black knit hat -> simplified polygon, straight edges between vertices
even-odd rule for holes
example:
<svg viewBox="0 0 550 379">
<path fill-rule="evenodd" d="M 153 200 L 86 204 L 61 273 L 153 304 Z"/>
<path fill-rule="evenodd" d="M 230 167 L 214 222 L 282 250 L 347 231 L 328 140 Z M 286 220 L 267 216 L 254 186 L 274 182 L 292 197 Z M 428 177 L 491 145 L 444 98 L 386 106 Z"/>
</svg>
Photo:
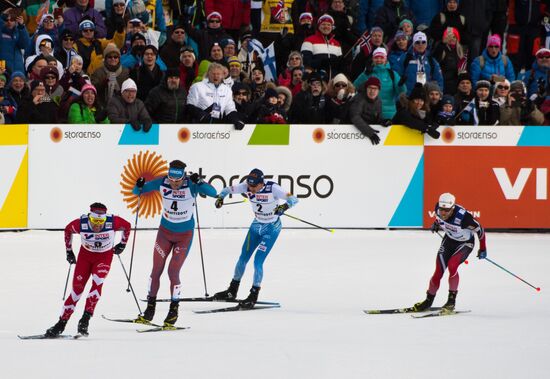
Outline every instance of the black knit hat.
<svg viewBox="0 0 550 379">
<path fill-rule="evenodd" d="M 472 81 L 471 77 L 469 73 L 464 71 L 458 74 L 458 80 L 457 82 L 459 83 L 464 80 L 468 80 L 468 81 L 472 82 Z"/>
<path fill-rule="evenodd" d="M 425 101 L 426 97 L 426 91 L 424 87 L 421 83 L 416 83 L 409 96 L 408 99 L 412 101 L 412 100 L 417 99 L 421 99 Z"/>
<path fill-rule="evenodd" d="M 177 68 L 168 68 L 165 72 L 165 76 L 166 78 L 171 77 L 178 77 L 180 76 L 179 69 Z"/>
</svg>

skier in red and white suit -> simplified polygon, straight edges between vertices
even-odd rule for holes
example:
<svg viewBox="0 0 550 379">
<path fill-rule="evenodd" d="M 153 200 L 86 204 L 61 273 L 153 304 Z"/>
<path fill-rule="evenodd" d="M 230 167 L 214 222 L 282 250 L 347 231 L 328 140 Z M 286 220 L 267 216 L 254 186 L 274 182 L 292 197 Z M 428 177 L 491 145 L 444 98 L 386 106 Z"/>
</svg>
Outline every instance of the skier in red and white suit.
<svg viewBox="0 0 550 379">
<path fill-rule="evenodd" d="M 92 277 L 92 285 L 86 299 L 85 310 L 78 324 L 78 333 L 88 336 L 88 328 L 89 320 L 93 315 L 95 307 L 101 296 L 102 286 L 110 270 L 113 254 L 120 254 L 124 249 L 129 236 L 131 226 L 129 222 L 122 218 L 107 213 L 107 207 L 100 203 L 93 203 L 90 207 L 90 213 L 83 215 L 79 218 L 72 221 L 65 227 L 66 258 L 70 265 L 76 263 L 72 286 L 72 291 L 65 301 L 59 321 L 45 332 L 47 336 L 54 337 L 62 333 L 80 298 L 91 275 Z M 81 245 L 77 260 L 72 249 L 72 240 L 73 234 L 80 234 L 81 240 Z M 122 231 L 123 233 L 120 243 L 114 245 L 116 231 Z"/>
</svg>

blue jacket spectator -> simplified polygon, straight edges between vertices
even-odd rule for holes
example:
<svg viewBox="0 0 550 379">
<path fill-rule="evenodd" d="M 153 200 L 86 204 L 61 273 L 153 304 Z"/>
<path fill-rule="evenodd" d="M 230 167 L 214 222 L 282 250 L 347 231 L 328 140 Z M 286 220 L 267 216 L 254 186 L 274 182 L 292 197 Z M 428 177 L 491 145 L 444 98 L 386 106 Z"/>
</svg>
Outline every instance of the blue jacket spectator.
<svg viewBox="0 0 550 379">
<path fill-rule="evenodd" d="M 18 71 L 25 72 L 24 62 L 21 50 L 26 48 L 30 43 L 30 38 L 24 23 L 19 23 L 12 17 L 4 13 L 0 19 L 0 60 L 6 60 L 6 69 L 10 72 Z M 22 17 L 20 20 L 23 21 Z"/>
<path fill-rule="evenodd" d="M 511 82 L 515 80 L 515 75 L 513 65 L 509 58 L 503 55 L 500 50 L 501 46 L 501 41 L 499 36 L 495 34 L 490 37 L 487 42 L 487 48 L 483 50 L 482 54 L 473 61 L 471 65 L 471 72 L 472 82 L 475 83 L 479 80 L 487 80 L 491 82 L 495 82 L 495 76 L 505 77 L 509 81 Z"/>
<path fill-rule="evenodd" d="M 536 60 L 533 64 L 531 69 L 526 71 L 523 80 L 527 89 L 527 98 L 536 93 L 544 94 L 550 89 L 548 79 L 550 67 L 550 49 L 542 48 L 536 52 Z"/>
<path fill-rule="evenodd" d="M 359 33 L 364 33 L 367 29 L 370 30 L 374 25 L 375 27 L 374 21 L 377 10 L 384 4 L 384 0 L 360 0 L 359 9 L 359 16 L 356 23 L 356 28 Z"/>
<path fill-rule="evenodd" d="M 409 50 L 409 41 L 407 35 L 402 31 L 398 31 L 395 36 L 393 43 L 392 43 L 388 57 L 388 61 L 392 69 L 396 71 L 400 70 L 401 61 Z"/>
<path fill-rule="evenodd" d="M 429 26 L 434 16 L 438 14 L 443 8 L 444 1 L 440 0 L 408 0 L 409 7 L 414 15 L 415 15 L 417 24 L 424 24 Z"/>
</svg>

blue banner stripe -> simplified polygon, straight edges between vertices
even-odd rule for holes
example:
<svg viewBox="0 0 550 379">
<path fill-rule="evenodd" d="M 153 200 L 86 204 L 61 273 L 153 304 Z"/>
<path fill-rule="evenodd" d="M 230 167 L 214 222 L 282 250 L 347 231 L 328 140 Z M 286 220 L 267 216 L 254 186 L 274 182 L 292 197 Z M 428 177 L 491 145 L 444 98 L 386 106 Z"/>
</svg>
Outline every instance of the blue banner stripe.
<svg viewBox="0 0 550 379">
<path fill-rule="evenodd" d="M 424 156 L 422 155 L 411 180 L 388 226 L 391 227 L 422 227 L 423 223 L 423 198 L 424 176 Z"/>
<path fill-rule="evenodd" d="M 136 131 L 132 128 L 130 124 L 126 124 L 119 140 L 119 145 L 159 145 L 159 124 L 153 124 L 151 129 L 146 133 L 142 130 Z"/>
<path fill-rule="evenodd" d="M 518 142 L 518 146 L 550 146 L 550 127 L 546 126 L 524 126 L 521 136 Z"/>
</svg>

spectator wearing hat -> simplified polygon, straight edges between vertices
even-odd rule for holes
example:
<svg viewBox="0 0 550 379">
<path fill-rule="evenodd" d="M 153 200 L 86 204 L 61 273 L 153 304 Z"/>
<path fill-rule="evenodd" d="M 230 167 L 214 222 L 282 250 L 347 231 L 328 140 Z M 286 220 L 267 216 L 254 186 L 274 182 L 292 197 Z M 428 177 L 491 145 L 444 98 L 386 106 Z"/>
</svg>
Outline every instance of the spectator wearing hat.
<svg viewBox="0 0 550 379">
<path fill-rule="evenodd" d="M 379 79 L 375 77 L 370 77 L 367 81 L 363 83 L 350 107 L 351 122 L 361 133 L 363 135 L 370 139 L 370 140 L 373 145 L 377 145 L 380 141 L 378 135 L 379 131 L 371 127 L 372 124 L 381 124 L 386 126 L 390 123 L 382 117 L 382 104 L 378 96 L 381 87 L 381 83 Z"/>
<path fill-rule="evenodd" d="M 59 104 L 64 92 L 63 88 L 59 83 L 59 74 L 56 68 L 51 66 L 45 66 L 40 72 L 40 80 L 42 80 L 45 86 L 47 95 L 58 104 Z"/>
<path fill-rule="evenodd" d="M 314 72 L 310 74 L 305 82 L 302 82 L 302 90 L 293 99 L 289 115 L 289 119 L 290 123 L 303 124 L 322 124 L 326 123 L 327 115 L 326 96 L 325 98 L 326 86 L 319 74 Z"/>
<path fill-rule="evenodd" d="M 411 20 L 404 18 L 399 24 L 399 30 L 403 31 L 407 37 L 408 37 L 411 41 L 415 32 L 413 23 Z M 388 44 L 390 43 L 389 41 Z"/>
<path fill-rule="evenodd" d="M 11 103 L 14 107 L 14 112 L 11 116 L 13 120 L 15 117 L 15 113 L 20 105 L 23 101 L 23 99 L 30 96 L 30 88 L 26 85 L 27 79 L 24 73 L 19 71 L 16 71 L 11 74 L 11 76 L 7 86 L 7 97 Z"/>
<path fill-rule="evenodd" d="M 502 54 L 501 49 L 501 38 L 495 34 L 488 38 L 486 47 L 480 56 L 474 59 L 471 65 L 471 72 L 472 80 L 475 84 L 479 80 L 486 80 L 492 83 L 496 82 L 498 78 L 504 77 L 511 82 L 515 80 L 514 68 L 508 57 Z"/>
<path fill-rule="evenodd" d="M 21 15 L 15 18 L 13 14 L 3 13 L 0 19 L 0 60 L 4 60 L 6 68 L 9 72 L 24 72 L 25 70 L 23 56 L 20 51 L 24 49 L 30 44 L 30 38 L 25 26 L 23 17 Z"/>
<path fill-rule="evenodd" d="M 17 105 L 14 101 L 9 95 L 9 88 L 1 86 L 0 91 L 0 114 L 3 118 L 3 120 L 0 124 L 4 123 L 5 124 L 12 124 L 14 121 Z M 5 79 L 4 75 L 0 75 L 0 80 Z"/>
<path fill-rule="evenodd" d="M 424 85 L 426 92 L 426 101 L 430 110 L 432 116 L 432 120 L 436 120 L 438 113 L 442 110 L 442 105 L 441 101 L 443 94 L 440 88 L 437 83 L 432 81 L 427 83 Z"/>
<path fill-rule="evenodd" d="M 381 47 L 374 50 L 372 57 L 372 66 L 368 67 L 353 83 L 356 88 L 362 88 L 364 84 L 370 77 L 374 77 L 378 78 L 381 84 L 381 88 L 378 96 L 382 104 L 382 117 L 385 119 L 392 119 L 396 112 L 396 101 L 399 95 L 407 90 L 404 85 L 400 84 L 401 78 L 399 74 L 391 68 L 387 61 L 387 53 L 385 49 Z"/>
<path fill-rule="evenodd" d="M 437 43 L 432 56 L 437 60 L 440 65 L 442 71 L 444 82 L 444 93 L 454 95 L 456 91 L 458 76 L 460 72 L 466 71 L 468 65 L 467 60 L 467 56 L 460 41 L 461 39 L 457 29 L 449 27 L 443 31 L 443 38 L 441 43 Z"/>
<path fill-rule="evenodd" d="M 252 102 L 258 101 L 263 98 L 268 85 L 265 79 L 265 71 L 263 66 L 258 65 L 253 68 L 252 73 L 250 78 L 251 98 Z"/>
<path fill-rule="evenodd" d="M 400 22 L 404 19 L 411 20 L 414 24 L 416 20 L 413 14 L 403 0 L 385 0 L 383 5 L 377 10 L 374 22 L 373 24 L 382 28 L 387 40 L 390 36 L 394 36 L 398 29 Z"/>
<path fill-rule="evenodd" d="M 400 84 L 405 84 L 407 89 L 407 94 L 410 94 L 416 83 L 421 83 L 422 85 L 430 81 L 436 81 L 441 88 L 444 88 L 443 77 L 439 64 L 431 55 L 429 51 L 427 51 L 427 36 L 422 32 L 417 32 L 413 37 L 412 51 L 406 54 L 402 61 L 402 65 L 399 70 L 401 77 Z"/>
<path fill-rule="evenodd" d="M 151 24 L 154 29 L 161 32 L 166 32 L 166 21 L 164 16 L 163 1 L 147 0 L 140 1 L 138 0 L 131 0 L 126 8 L 125 13 L 129 19 L 139 19 L 144 25 Z M 107 16 L 109 16 L 113 7 L 114 9 L 114 0 L 105 0 L 105 8 Z M 148 44 L 153 44 L 157 48 L 159 47 L 148 39 Z M 173 7 L 177 8 L 181 5 L 174 5 Z M 182 4 L 180 8 L 185 8 Z M 174 9 L 174 13 L 178 12 Z M 177 19 L 175 16 L 173 19 Z"/>
<path fill-rule="evenodd" d="M 283 107 L 279 104 L 277 91 L 273 88 L 269 87 L 265 92 L 264 96 L 261 100 L 258 110 L 258 114 L 256 119 L 256 123 L 269 124 L 286 124 L 288 121 L 287 115 Z"/>
<path fill-rule="evenodd" d="M 244 122 L 240 120 L 234 103 L 231 89 L 223 83 L 225 67 L 217 63 L 210 63 L 206 75 L 206 79 L 192 85 L 188 95 L 187 104 L 193 122 L 202 123 L 211 123 L 230 122 L 239 130 L 244 127 Z"/>
<path fill-rule="evenodd" d="M 335 39 L 333 33 L 334 19 L 329 14 L 324 14 L 317 20 L 317 32 L 313 35 L 305 39 L 302 45 L 301 50 L 304 62 L 304 65 L 312 67 L 315 70 L 323 70 L 331 77 L 336 75 L 342 70 L 342 51 L 340 42 Z"/>
<path fill-rule="evenodd" d="M 68 114 L 68 122 L 71 124 L 107 124 L 111 122 L 107 116 L 107 110 L 100 106 L 97 101 L 97 92 L 94 86 L 90 84 L 85 84 L 82 88 L 81 95 L 78 100 L 71 105 Z"/>
<path fill-rule="evenodd" d="M 75 36 L 79 34 L 81 21 L 85 18 L 89 19 L 95 26 L 94 30 L 95 38 L 102 39 L 107 36 L 106 26 L 100 13 L 89 4 L 90 0 L 76 0 L 75 7 L 67 8 L 63 14 L 64 23 L 63 25 L 64 29 L 68 29 Z"/>
<path fill-rule="evenodd" d="M 59 122 L 66 122 L 70 107 L 74 102 L 79 100 L 81 94 L 81 90 L 85 84 L 90 83 L 90 79 L 83 71 L 83 59 L 78 55 L 74 55 L 71 60 L 71 64 L 60 79 L 59 82 L 64 91 L 59 104 Z"/>
<path fill-rule="evenodd" d="M 233 83 L 232 89 L 233 99 L 239 119 L 246 123 L 254 122 L 255 118 L 255 110 L 258 105 L 251 102 L 251 94 L 250 87 L 245 83 L 239 82 Z"/>
<path fill-rule="evenodd" d="M 226 66 L 226 62 L 224 58 L 223 52 L 223 48 L 221 47 L 220 43 L 216 42 L 214 42 L 210 48 L 209 50 L 209 54 L 206 60 L 210 61 L 208 62 L 213 62 L 218 63 L 224 66 Z"/>
<path fill-rule="evenodd" d="M 346 55 L 355 43 L 359 36 L 356 31 L 352 26 L 353 19 L 346 7 L 346 4 L 344 0 L 330 0 L 330 5 L 327 13 L 334 19 L 334 38 L 340 42 L 343 54 Z M 347 55 L 351 63 L 352 53 Z"/>
<path fill-rule="evenodd" d="M 301 53 L 298 51 L 292 51 L 289 55 L 286 63 L 286 67 L 279 76 L 277 81 L 279 85 L 287 86 L 288 87 L 292 79 L 291 72 L 294 67 L 303 68 L 303 61 Z"/>
<path fill-rule="evenodd" d="M 28 56 L 25 61 L 26 66 L 28 71 L 30 71 L 30 67 L 33 63 L 38 57 L 43 57 L 47 59 L 47 61 L 49 57 L 55 59 L 55 65 L 59 73 L 63 73 L 64 69 L 62 63 L 56 60 L 54 56 L 53 40 L 48 34 L 38 35 L 35 41 L 35 46 L 33 50 L 33 55 Z M 38 80 L 39 78 L 34 77 Z"/>
<path fill-rule="evenodd" d="M 25 97 L 17 109 L 15 120 L 15 123 L 20 124 L 46 124 L 57 123 L 58 106 L 46 93 L 46 88 L 43 81 L 39 80 L 33 80 L 30 84 L 30 96 Z"/>
<path fill-rule="evenodd" d="M 106 38 L 112 39 L 116 30 L 120 30 L 121 26 L 124 29 L 125 23 L 126 0 L 112 0 L 112 5 L 110 11 L 105 19 L 106 33 Z"/>
<path fill-rule="evenodd" d="M 218 12 L 224 21 L 224 27 L 227 33 L 232 36 L 233 40 L 237 40 L 241 31 L 245 29 L 249 29 L 251 24 L 251 0 L 205 0 L 204 6 L 205 14 L 210 14 L 214 12 Z M 234 53 L 229 56 L 235 55 Z"/>
<path fill-rule="evenodd" d="M 507 102 L 508 100 L 508 96 L 510 92 L 510 82 L 506 79 L 501 80 L 503 81 L 497 81 L 494 86 L 494 92 L 492 98 L 500 107 L 504 106 Z"/>
<path fill-rule="evenodd" d="M 445 5 L 442 11 L 434 16 L 430 24 L 428 31 L 429 38 L 436 42 L 442 41 L 444 31 L 448 28 L 452 28 L 456 29 L 460 38 L 460 42 L 467 48 L 470 41 L 470 36 L 467 23 L 468 21 L 458 8 L 459 8 L 459 0 L 445 0 Z"/>
<path fill-rule="evenodd" d="M 195 55 L 195 51 L 189 46 L 183 46 L 180 51 L 180 61 L 179 65 L 180 79 L 180 86 L 184 89 L 186 94 L 187 94 L 193 82 L 198 75 L 199 66 Z"/>
<path fill-rule="evenodd" d="M 222 15 L 218 12 L 215 11 L 208 14 L 206 18 L 207 27 L 203 29 L 196 29 L 188 20 L 185 24 L 185 30 L 190 37 L 196 42 L 199 48 L 199 60 L 207 59 L 210 55 L 210 50 L 214 43 L 220 43 L 223 39 L 230 38 L 222 26 Z"/>
<path fill-rule="evenodd" d="M 475 96 L 475 92 L 473 88 L 471 76 L 467 72 L 459 73 L 457 81 L 457 91 L 454 97 L 455 101 L 454 103 L 457 114 L 468 105 Z"/>
<path fill-rule="evenodd" d="M 418 82 L 413 88 L 408 97 L 404 94 L 400 94 L 397 112 L 392 120 L 392 124 L 404 125 L 409 128 L 417 130 L 422 133 L 426 133 L 431 137 L 435 139 L 439 138 L 440 134 L 437 130 L 438 126 L 432 118 L 429 107 L 426 101 L 426 92 L 423 85 Z"/>
<path fill-rule="evenodd" d="M 288 87 L 282 86 L 277 86 L 275 89 L 277 93 L 278 101 L 279 105 L 284 109 L 287 114 L 290 110 L 290 107 L 292 103 L 293 96 L 291 92 Z"/>
<path fill-rule="evenodd" d="M 435 120 L 438 125 L 449 125 L 454 126 L 455 122 L 456 111 L 454 109 L 454 100 L 453 96 L 447 94 L 443 96 L 441 102 L 441 107 L 436 116 Z"/>
<path fill-rule="evenodd" d="M 99 104 L 104 107 L 108 104 L 111 98 L 117 93 L 119 93 L 123 82 L 129 78 L 129 70 L 121 65 L 120 58 L 121 56 L 120 51 L 115 44 L 107 44 L 103 53 L 103 63 L 91 76 L 91 82 L 96 87 Z"/>
<path fill-rule="evenodd" d="M 63 30 L 59 35 L 59 40 L 56 47 L 54 49 L 54 56 L 61 64 L 64 70 L 69 69 L 71 65 L 72 58 L 77 55 L 79 55 L 74 46 L 75 41 L 73 36 L 69 30 Z"/>
<path fill-rule="evenodd" d="M 198 50 L 191 40 L 187 35 L 183 24 L 175 24 L 170 30 L 169 35 L 165 43 L 160 47 L 159 52 L 161 58 L 168 68 L 178 67 L 180 65 L 182 48 L 190 48 L 196 60 L 196 53 Z"/>
<path fill-rule="evenodd" d="M 378 48 L 383 48 L 388 51 L 386 44 L 384 44 L 384 31 L 378 26 L 373 27 L 365 38 L 370 41 L 367 43 L 360 43 L 360 48 L 358 53 L 355 57 L 352 62 L 351 69 L 351 74 L 350 78 L 354 80 L 367 68 L 372 67 L 372 55 L 374 51 Z"/>
<path fill-rule="evenodd" d="M 356 94 L 356 91 L 354 86 L 344 74 L 340 73 L 331 80 L 329 81 L 325 95 L 326 96 L 327 116 L 326 122 L 333 124 L 347 124 L 351 123 L 349 112 L 350 105 Z"/>
<path fill-rule="evenodd" d="M 391 68 L 395 71 L 399 69 L 401 65 L 401 61 L 405 56 L 409 48 L 412 43 L 412 38 L 409 38 L 402 30 L 397 31 L 390 48 L 387 58 Z"/>
<path fill-rule="evenodd" d="M 236 44 L 234 40 L 230 38 L 225 38 L 227 39 L 223 39 L 220 43 L 221 48 L 222 46 L 223 54 L 224 58 L 226 59 L 232 56 L 235 56 L 236 52 Z"/>
<path fill-rule="evenodd" d="M 158 50 L 155 46 L 151 45 L 147 45 L 147 41 L 144 35 L 140 33 L 136 33 L 132 36 L 131 43 L 131 49 L 125 54 L 121 55 L 121 65 L 129 69 L 139 68 L 145 64 L 144 59 L 145 49 L 149 48 L 149 56 L 150 58 L 152 53 L 154 55 L 155 63 L 161 71 L 165 71 L 167 67 L 166 65 L 159 56 Z"/>
<path fill-rule="evenodd" d="M 113 39 L 109 40 L 105 38 L 96 36 L 96 24 L 90 20 L 85 19 L 79 23 L 79 37 L 75 43 L 75 48 L 79 54 L 83 58 L 84 66 L 84 71 L 91 75 L 100 67 L 102 62 L 105 48 L 110 43 L 114 43 L 119 49 L 123 46 L 125 38 L 124 30 L 117 30 L 114 35 Z"/>
<path fill-rule="evenodd" d="M 124 46 L 121 48 L 121 52 L 125 53 L 131 49 L 132 37 L 136 34 L 140 34 L 144 36 L 146 45 L 151 45 L 155 46 L 155 48 L 159 49 L 159 41 L 160 35 L 156 31 L 149 27 L 140 18 L 131 18 L 127 21 L 125 30 L 126 34 Z"/>
<path fill-rule="evenodd" d="M 528 98 L 525 85 L 522 81 L 516 80 L 510 84 L 510 93 L 506 102 L 503 106 L 500 107 L 500 125 L 544 125 L 544 116 L 532 100 Z"/>
<path fill-rule="evenodd" d="M 52 49 L 55 49 L 57 46 L 59 38 L 59 28 L 55 25 L 54 15 L 49 13 L 44 13 L 40 18 L 38 23 L 38 27 L 35 32 L 31 37 L 31 40 L 27 48 L 26 47 L 25 55 L 29 56 L 30 55 L 36 54 L 37 51 L 35 47 L 35 43 L 38 36 L 43 35 L 47 35 L 51 38 L 52 42 Z"/>
<path fill-rule="evenodd" d="M 163 72 L 167 70 L 162 70 L 157 62 L 158 50 L 153 45 L 149 45 L 144 48 L 141 64 L 132 68 L 130 71 L 130 78 L 134 80 L 138 88 L 137 97 L 143 101 L 146 99 L 150 91 L 155 87 L 160 84 L 163 78 Z"/>
<path fill-rule="evenodd" d="M 240 42 L 240 47 L 237 56 L 242 65 L 242 69 L 244 73 L 250 77 L 251 71 L 254 65 L 251 61 L 250 55 L 248 50 L 248 46 L 249 42 L 252 38 L 252 33 L 248 31 L 244 31 L 241 35 L 239 40 Z"/>
<path fill-rule="evenodd" d="M 44 67 L 48 66 L 48 62 L 46 58 L 46 57 L 41 54 L 40 54 L 36 56 L 35 56 L 33 60 L 28 64 L 27 69 L 27 75 L 29 80 L 40 80 L 40 72 Z"/>
<path fill-rule="evenodd" d="M 490 97 L 491 83 L 486 80 L 479 80 L 476 84 L 475 98 L 457 115 L 457 124 L 462 125 L 487 125 L 491 126 L 499 123 L 500 113 L 499 105 Z"/>
<path fill-rule="evenodd" d="M 233 56 L 232 57 L 228 57 L 227 62 L 227 64 L 229 68 L 229 75 L 228 79 L 231 79 L 231 85 L 232 85 L 237 82 L 241 82 L 246 79 L 246 76 L 242 70 L 242 65 L 238 58 L 239 57 Z"/>
<path fill-rule="evenodd" d="M 536 59 L 532 65 L 531 69 L 526 71 L 523 80 L 526 86 L 528 97 L 530 97 L 534 94 L 544 97 L 550 89 L 549 85 L 550 65 L 550 49 L 544 48 L 540 48 L 535 55 Z"/>
<path fill-rule="evenodd" d="M 170 68 L 166 71 L 162 81 L 150 91 L 145 101 L 145 105 L 154 123 L 170 124 L 187 122 L 186 115 L 186 102 L 187 98 L 185 89 L 180 86 L 180 71 L 176 68 Z"/>
<path fill-rule="evenodd" d="M 304 40 L 308 37 L 314 35 L 316 30 L 313 24 L 313 17 L 312 13 L 308 12 L 304 12 L 299 15 L 298 22 L 295 22 L 292 43 L 291 51 L 300 50 Z"/>
<path fill-rule="evenodd" d="M 135 131 L 143 130 L 146 134 L 152 128 L 152 120 L 142 100 L 137 98 L 137 87 L 135 82 L 131 79 L 127 79 L 122 83 L 121 90 L 121 94 L 112 97 L 107 106 L 107 112 L 110 122 L 116 124 L 130 124 Z"/>
</svg>

